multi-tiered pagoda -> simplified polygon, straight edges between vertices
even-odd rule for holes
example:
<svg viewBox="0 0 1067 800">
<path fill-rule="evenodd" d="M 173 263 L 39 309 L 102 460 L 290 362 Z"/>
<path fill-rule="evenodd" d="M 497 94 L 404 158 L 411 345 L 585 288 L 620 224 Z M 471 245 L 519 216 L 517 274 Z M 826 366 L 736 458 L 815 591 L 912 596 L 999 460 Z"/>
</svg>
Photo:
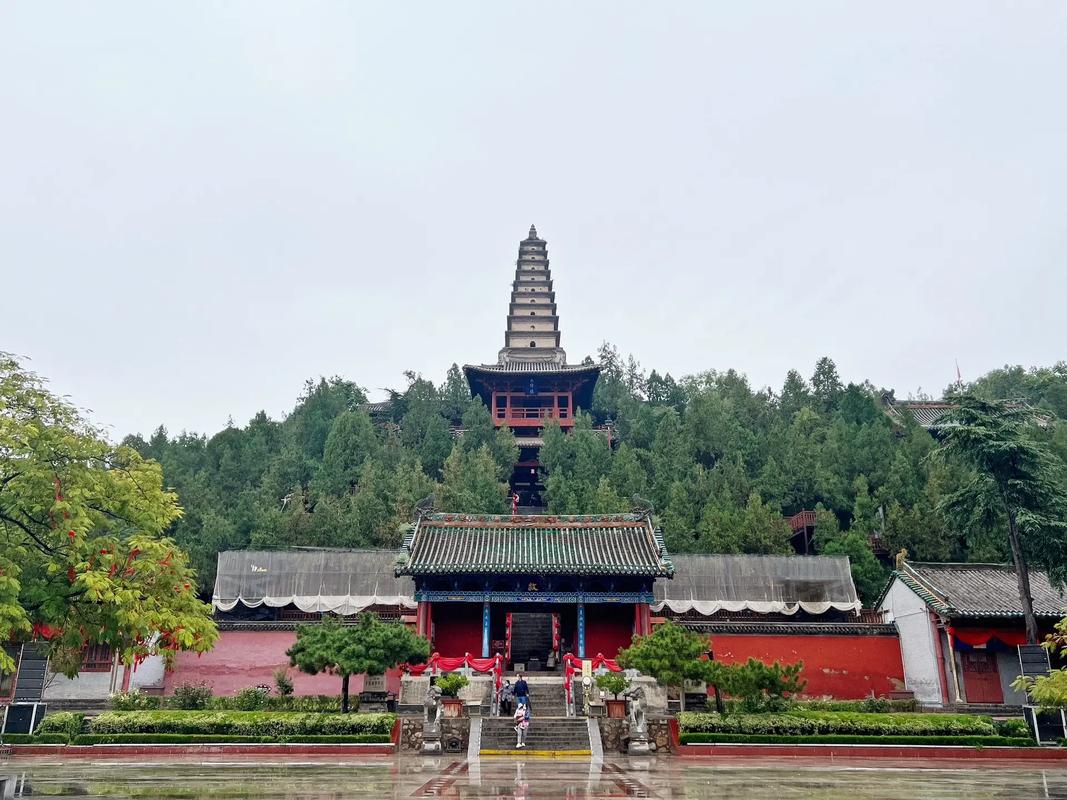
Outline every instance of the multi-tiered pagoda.
<svg viewBox="0 0 1067 800">
<path fill-rule="evenodd" d="M 495 364 L 467 365 L 464 369 L 473 394 L 480 396 L 491 411 L 495 425 L 511 427 L 520 445 L 520 457 L 511 479 L 512 488 L 519 493 L 523 505 L 540 506 L 540 470 L 538 455 L 545 423 L 555 419 L 565 430 L 573 426 L 576 411 L 590 406 L 594 387 L 599 374 L 599 367 L 591 363 L 568 365 L 560 340 L 559 319 L 545 239 L 539 238 L 535 227 L 531 226 L 528 237 L 520 242 L 503 346 Z"/>
</svg>

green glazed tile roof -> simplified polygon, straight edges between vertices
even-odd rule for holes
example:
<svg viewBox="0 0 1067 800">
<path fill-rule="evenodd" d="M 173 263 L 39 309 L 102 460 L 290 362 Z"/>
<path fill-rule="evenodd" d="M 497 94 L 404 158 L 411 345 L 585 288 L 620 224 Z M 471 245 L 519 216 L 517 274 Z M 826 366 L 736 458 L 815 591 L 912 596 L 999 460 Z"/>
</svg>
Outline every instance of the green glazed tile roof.
<svg viewBox="0 0 1067 800">
<path fill-rule="evenodd" d="M 433 514 L 421 517 L 405 541 L 406 561 L 397 566 L 397 574 L 420 575 L 471 573 L 519 574 L 621 575 L 671 577 L 674 570 L 660 536 L 647 517 L 632 514 L 604 516 L 513 516 Z"/>
</svg>

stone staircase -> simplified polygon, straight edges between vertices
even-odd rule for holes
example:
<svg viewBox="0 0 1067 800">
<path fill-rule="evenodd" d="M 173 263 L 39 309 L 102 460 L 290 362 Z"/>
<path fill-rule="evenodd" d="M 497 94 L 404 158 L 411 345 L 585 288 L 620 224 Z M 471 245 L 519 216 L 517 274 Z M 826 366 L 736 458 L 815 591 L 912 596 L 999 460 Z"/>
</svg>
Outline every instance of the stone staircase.
<svg viewBox="0 0 1067 800">
<path fill-rule="evenodd" d="M 561 677 L 544 678 L 528 675 L 526 679 L 529 686 L 530 694 L 529 694 L 531 714 L 540 717 L 566 717 L 566 699 Z"/>
<path fill-rule="evenodd" d="M 565 695 L 561 676 L 528 676 L 531 717 L 526 739 L 526 747 L 519 751 L 515 751 L 516 735 L 511 717 L 487 717 L 482 720 L 481 753 L 509 753 L 513 751 L 522 753 L 534 751 L 581 755 L 588 754 L 591 748 L 586 717 L 566 718 Z"/>
<path fill-rule="evenodd" d="M 548 717 L 532 717 L 526 736 L 526 747 L 517 751 L 521 753 L 533 751 L 584 754 L 590 753 L 590 743 L 586 718 Z M 481 753 L 508 753 L 515 751 L 516 735 L 511 718 L 489 717 L 482 720 Z"/>
</svg>

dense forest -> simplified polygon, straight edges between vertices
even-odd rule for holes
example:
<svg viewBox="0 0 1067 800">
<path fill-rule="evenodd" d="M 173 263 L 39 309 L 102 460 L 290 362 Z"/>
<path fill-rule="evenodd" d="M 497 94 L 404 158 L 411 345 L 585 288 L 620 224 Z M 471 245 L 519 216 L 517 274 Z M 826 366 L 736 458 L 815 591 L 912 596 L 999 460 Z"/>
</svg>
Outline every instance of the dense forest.
<svg viewBox="0 0 1067 800">
<path fill-rule="evenodd" d="M 814 544 L 819 552 L 849 554 L 861 596 L 871 601 L 887 572 L 870 548 L 872 534 L 892 553 L 904 547 L 915 560 L 1006 560 L 1003 534 L 995 529 L 958 530 L 938 510 L 939 501 L 970 478 L 966 468 L 939 457 L 937 441 L 917 424 L 894 422 L 884 412 L 885 391 L 865 384 L 843 384 L 831 359 L 819 359 L 810 380 L 791 370 L 779 391 L 752 388 L 742 373 L 710 371 L 677 379 L 648 370 L 605 343 L 598 354 L 602 372 L 589 413 L 580 416 L 571 435 L 547 428 L 541 459 L 547 470 L 545 501 L 551 513 L 608 513 L 630 510 L 635 497 L 651 502 L 672 552 L 792 553 L 787 516 L 805 509 L 818 510 Z M 435 492 L 438 508 L 449 511 L 504 513 L 508 509 L 506 481 L 518 454 L 512 434 L 496 428 L 481 400 L 472 399 L 461 371 L 453 364 L 441 386 L 412 373 L 386 406 L 369 408 L 363 388 L 339 377 L 308 382 L 293 411 L 279 422 L 260 412 L 243 427 L 232 425 L 210 437 L 186 432 L 172 437 L 162 425 L 148 439 L 129 437 L 126 443 L 162 463 L 166 484 L 178 492 L 185 512 L 171 530 L 198 570 L 202 590 L 209 594 L 218 550 L 302 546 L 397 547 L 418 501 Z M 1049 424 L 1033 430 L 1067 461 L 1067 427 L 1055 421 L 1067 415 L 1067 362 L 1050 368 L 1004 367 L 968 385 L 946 389 L 946 397 L 965 390 L 990 399 L 1018 399 L 1046 412 Z M 612 425 L 614 447 L 596 426 Z"/>
</svg>

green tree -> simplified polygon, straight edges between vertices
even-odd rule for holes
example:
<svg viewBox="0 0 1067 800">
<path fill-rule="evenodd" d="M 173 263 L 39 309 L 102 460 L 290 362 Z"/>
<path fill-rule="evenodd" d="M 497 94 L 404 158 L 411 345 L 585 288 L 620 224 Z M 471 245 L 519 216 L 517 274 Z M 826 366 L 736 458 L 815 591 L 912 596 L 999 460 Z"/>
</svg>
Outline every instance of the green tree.
<svg viewBox="0 0 1067 800">
<path fill-rule="evenodd" d="M 816 507 L 816 524 L 814 540 L 817 551 L 823 555 L 844 555 L 848 557 L 853 580 L 860 598 L 865 603 L 870 604 L 875 600 L 884 586 L 888 576 L 886 570 L 877 559 L 870 546 L 869 532 L 858 529 L 841 530 L 836 515 L 819 504 Z"/>
<path fill-rule="evenodd" d="M 779 399 L 779 408 L 786 421 L 791 421 L 793 416 L 802 408 L 809 407 L 812 401 L 810 388 L 805 380 L 797 370 L 789 370 L 786 377 Z"/>
<path fill-rule="evenodd" d="M 335 420 L 326 439 L 322 463 L 314 479 L 315 487 L 322 493 L 337 495 L 348 493 L 356 486 L 364 463 L 378 451 L 379 443 L 373 423 L 367 413 L 361 409 L 341 413 Z"/>
<path fill-rule="evenodd" d="M 818 360 L 811 382 L 813 399 L 825 413 L 836 409 L 844 391 L 844 387 L 841 381 L 834 361 L 828 357 L 823 357 Z"/>
<path fill-rule="evenodd" d="M 618 664 L 626 669 L 635 669 L 654 678 L 664 687 L 677 687 L 679 691 L 681 710 L 685 711 L 684 698 L 684 681 L 689 680 L 706 680 L 710 674 L 709 661 L 705 658 L 711 649 L 710 638 L 689 631 L 673 622 L 667 622 L 660 625 L 648 636 L 635 636 L 631 646 L 620 651 L 618 655 Z"/>
<path fill-rule="evenodd" d="M 374 614 L 360 614 L 355 624 L 343 624 L 334 617 L 325 617 L 320 623 L 298 627 L 296 641 L 287 651 L 291 666 L 312 675 L 324 672 L 341 676 L 341 713 L 349 713 L 349 678 L 355 674 L 380 675 L 402 663 L 422 663 L 429 657 L 429 644 L 426 639 L 417 635 L 402 623 L 382 623 Z"/>
<path fill-rule="evenodd" d="M 1033 560 L 1045 567 L 1054 580 L 1062 582 L 1067 575 L 1067 497 L 1064 479 L 1064 464 L 1050 453 L 1045 445 L 1032 438 L 1034 426 L 1033 412 L 1001 402 L 983 400 L 971 395 L 962 395 L 957 408 L 948 415 L 948 424 L 944 430 L 942 454 L 960 459 L 974 470 L 973 478 L 961 488 L 943 498 L 940 507 L 947 516 L 966 530 L 1002 528 L 1006 533 L 1014 564 L 1029 643 L 1037 643 L 1039 634 L 1031 594 L 1028 563 Z"/>
<path fill-rule="evenodd" d="M 128 664 L 157 652 L 169 661 L 177 650 L 207 651 L 218 637 L 209 607 L 197 600 L 195 579 L 184 552 L 162 532 L 182 514 L 175 495 L 163 489 L 160 464 L 144 459 L 130 447 L 114 447 L 68 403 L 48 393 L 40 379 L 7 354 L 0 354 L 0 640 L 7 642 L 35 636 L 47 640 L 54 669 L 72 677 L 78 671 L 85 646 L 107 644 Z M 9 671 L 15 666 L 9 656 L 0 652 L 0 669 Z"/>
<path fill-rule="evenodd" d="M 476 451 L 469 452 L 457 445 L 445 462 L 438 500 L 442 509 L 450 512 L 503 514 L 507 512 L 508 485 L 499 479 L 498 467 L 488 446 L 484 445 Z"/>
<path fill-rule="evenodd" d="M 439 394 L 441 402 L 441 412 L 444 417 L 453 424 L 459 425 L 471 399 L 471 393 L 466 379 L 458 365 L 453 363 L 449 369 L 444 384 L 440 387 Z"/>
</svg>

